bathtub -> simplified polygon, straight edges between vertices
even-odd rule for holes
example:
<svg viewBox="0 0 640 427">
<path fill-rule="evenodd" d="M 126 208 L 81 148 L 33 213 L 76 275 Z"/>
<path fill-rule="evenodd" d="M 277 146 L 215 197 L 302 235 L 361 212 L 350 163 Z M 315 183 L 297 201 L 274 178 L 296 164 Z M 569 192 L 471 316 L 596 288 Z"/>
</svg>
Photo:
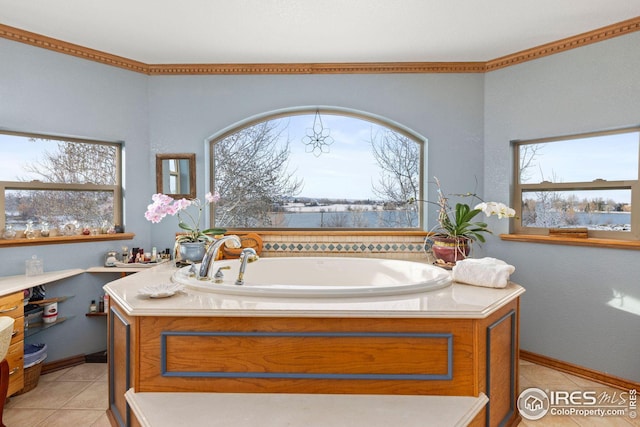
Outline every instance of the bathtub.
<svg viewBox="0 0 640 427">
<path fill-rule="evenodd" d="M 248 265 L 244 277 L 244 286 L 234 285 L 240 266 L 239 260 L 228 260 L 216 261 L 213 268 L 214 272 L 220 267 L 231 267 L 227 270 L 223 270 L 224 278 L 222 283 L 215 283 L 211 280 L 197 280 L 189 274 L 189 267 L 181 268 L 173 274 L 172 281 L 193 290 L 236 295 L 270 297 L 330 298 L 397 295 L 430 291 L 448 287 L 451 283 L 450 273 L 436 266 L 418 262 L 399 260 L 344 257 L 276 257 L 261 259 Z"/>
</svg>

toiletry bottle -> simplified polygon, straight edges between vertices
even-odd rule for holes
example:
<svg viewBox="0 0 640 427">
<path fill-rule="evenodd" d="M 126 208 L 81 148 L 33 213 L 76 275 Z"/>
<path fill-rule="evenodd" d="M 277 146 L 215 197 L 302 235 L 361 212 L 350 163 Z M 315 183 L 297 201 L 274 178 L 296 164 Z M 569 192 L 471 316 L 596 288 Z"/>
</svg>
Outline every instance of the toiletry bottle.
<svg viewBox="0 0 640 427">
<path fill-rule="evenodd" d="M 95 300 L 92 300 L 90 306 L 89 312 L 91 313 L 95 313 L 97 312 L 97 308 Z"/>
<path fill-rule="evenodd" d="M 109 309 L 109 296 L 110 295 L 106 294 L 103 296 L 104 304 L 104 312 L 107 313 L 108 313 Z"/>
</svg>

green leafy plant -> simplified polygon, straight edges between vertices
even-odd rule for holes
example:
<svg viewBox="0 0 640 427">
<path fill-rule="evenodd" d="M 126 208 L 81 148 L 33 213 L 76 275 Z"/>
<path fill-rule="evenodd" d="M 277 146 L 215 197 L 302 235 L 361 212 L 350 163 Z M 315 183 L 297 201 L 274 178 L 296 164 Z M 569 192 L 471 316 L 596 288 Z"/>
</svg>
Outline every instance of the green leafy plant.
<svg viewBox="0 0 640 427">
<path fill-rule="evenodd" d="M 472 208 L 469 204 L 463 203 L 455 203 L 455 209 L 451 208 L 448 198 L 443 191 L 438 178 L 434 178 L 437 186 L 438 202 L 433 202 L 427 201 L 427 203 L 432 203 L 438 205 L 438 225 L 430 231 L 437 236 L 460 240 L 464 240 L 485 242 L 485 233 L 491 234 L 487 223 L 480 221 L 474 220 L 478 214 L 483 213 L 488 217 L 492 215 L 496 215 L 500 218 L 515 217 L 515 210 L 500 202 L 484 202 L 475 193 L 457 194 L 460 197 L 471 197 L 480 200 L 478 204 Z"/>
</svg>

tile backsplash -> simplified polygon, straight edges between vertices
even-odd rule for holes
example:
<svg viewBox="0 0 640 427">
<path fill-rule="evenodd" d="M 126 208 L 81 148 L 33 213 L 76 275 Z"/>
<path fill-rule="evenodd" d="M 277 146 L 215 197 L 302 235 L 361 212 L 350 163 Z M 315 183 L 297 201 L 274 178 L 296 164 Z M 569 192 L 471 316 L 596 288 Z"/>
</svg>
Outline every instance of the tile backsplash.
<svg viewBox="0 0 640 427">
<path fill-rule="evenodd" d="M 424 250 L 424 236 L 416 235 L 321 235 L 315 234 L 311 235 L 286 233 L 280 234 L 271 232 L 261 236 L 263 243 L 262 256 L 344 256 L 355 256 L 415 260 L 425 260 L 427 256 Z"/>
</svg>

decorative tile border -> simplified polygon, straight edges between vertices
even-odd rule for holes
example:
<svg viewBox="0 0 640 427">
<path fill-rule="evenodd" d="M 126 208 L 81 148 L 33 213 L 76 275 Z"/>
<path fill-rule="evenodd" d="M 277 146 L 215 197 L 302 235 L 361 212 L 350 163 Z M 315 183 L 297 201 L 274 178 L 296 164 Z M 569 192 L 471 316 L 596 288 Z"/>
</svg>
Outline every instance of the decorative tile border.
<svg viewBox="0 0 640 427">
<path fill-rule="evenodd" d="M 421 236 L 333 236 L 299 235 L 294 236 L 282 235 L 264 235 L 263 240 L 263 256 L 328 256 L 341 255 L 383 257 L 407 259 L 425 259 L 424 240 Z"/>
</svg>

